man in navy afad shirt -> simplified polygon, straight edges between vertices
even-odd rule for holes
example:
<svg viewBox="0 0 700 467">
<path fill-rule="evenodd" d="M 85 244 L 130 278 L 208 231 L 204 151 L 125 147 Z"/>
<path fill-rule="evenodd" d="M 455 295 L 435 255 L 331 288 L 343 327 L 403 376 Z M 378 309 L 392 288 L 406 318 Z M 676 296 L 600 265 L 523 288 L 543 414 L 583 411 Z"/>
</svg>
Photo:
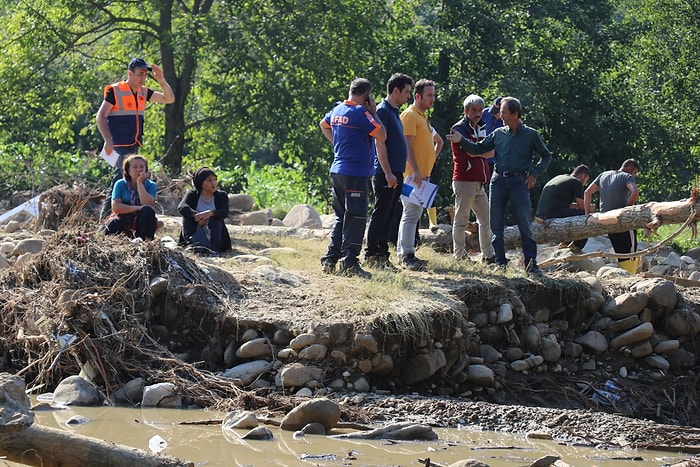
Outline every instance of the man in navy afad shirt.
<svg viewBox="0 0 700 467">
<path fill-rule="evenodd" d="M 333 206 L 335 217 L 331 232 L 331 238 L 327 253 L 320 259 L 325 273 L 335 273 L 336 264 L 340 259 L 340 274 L 368 278 L 372 275 L 361 268 L 358 259 L 363 242 L 368 205 L 368 177 L 374 174 L 375 140 L 381 152 L 385 153 L 386 133 L 376 114 L 376 103 L 372 95 L 372 83 L 365 79 L 359 78 L 351 82 L 348 99 L 334 107 L 319 123 L 324 136 L 334 145 L 334 159 L 330 170 Z"/>
</svg>

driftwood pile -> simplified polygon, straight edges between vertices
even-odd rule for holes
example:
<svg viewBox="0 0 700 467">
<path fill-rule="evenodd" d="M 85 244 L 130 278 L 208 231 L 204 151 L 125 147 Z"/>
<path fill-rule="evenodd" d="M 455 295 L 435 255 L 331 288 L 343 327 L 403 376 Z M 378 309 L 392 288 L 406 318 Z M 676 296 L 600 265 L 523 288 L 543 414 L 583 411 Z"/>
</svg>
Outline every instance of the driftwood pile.
<svg viewBox="0 0 700 467">
<path fill-rule="evenodd" d="M 221 317 L 233 312 L 233 299 L 240 289 L 224 290 L 220 283 L 211 280 L 205 271 L 180 251 L 168 249 L 157 242 L 133 243 L 124 237 L 108 237 L 86 234 L 85 229 L 67 228 L 50 237 L 45 248 L 22 263 L 0 273 L 0 347 L 2 351 L 0 370 L 14 373 L 24 378 L 31 393 L 52 390 L 66 375 L 79 374 L 87 375 L 110 396 L 112 392 L 134 378 L 141 377 L 147 382 L 173 382 L 191 402 L 206 407 L 240 392 L 231 381 L 219 378 L 201 365 L 189 364 L 177 356 L 177 352 L 202 352 L 212 335 L 218 334 Z M 191 355 L 186 361 L 198 361 L 197 355 Z"/>
</svg>

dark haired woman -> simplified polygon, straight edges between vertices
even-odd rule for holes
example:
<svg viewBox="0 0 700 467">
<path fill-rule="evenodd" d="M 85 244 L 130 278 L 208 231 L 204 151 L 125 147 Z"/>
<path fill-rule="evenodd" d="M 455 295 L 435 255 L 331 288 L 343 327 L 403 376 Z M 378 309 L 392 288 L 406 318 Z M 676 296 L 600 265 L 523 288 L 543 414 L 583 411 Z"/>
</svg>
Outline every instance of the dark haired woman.
<svg viewBox="0 0 700 467">
<path fill-rule="evenodd" d="M 182 216 L 183 224 L 179 241 L 180 245 L 193 244 L 197 251 L 204 252 L 208 250 L 215 253 L 225 252 L 231 249 L 231 240 L 224 221 L 229 213 L 229 202 L 227 193 L 217 190 L 217 177 L 214 171 L 207 167 L 202 167 L 195 172 L 192 181 L 194 189 L 188 191 L 178 205 L 178 210 Z"/>
<path fill-rule="evenodd" d="M 106 234 L 113 234 L 124 233 L 131 237 L 136 237 L 146 240 L 153 240 L 157 226 L 156 214 L 154 209 L 157 190 L 157 184 L 148 178 L 148 170 L 147 161 L 141 156 L 133 154 L 125 158 L 123 165 L 123 178 L 116 182 L 113 189 L 111 202 L 112 214 L 105 220 Z"/>
</svg>

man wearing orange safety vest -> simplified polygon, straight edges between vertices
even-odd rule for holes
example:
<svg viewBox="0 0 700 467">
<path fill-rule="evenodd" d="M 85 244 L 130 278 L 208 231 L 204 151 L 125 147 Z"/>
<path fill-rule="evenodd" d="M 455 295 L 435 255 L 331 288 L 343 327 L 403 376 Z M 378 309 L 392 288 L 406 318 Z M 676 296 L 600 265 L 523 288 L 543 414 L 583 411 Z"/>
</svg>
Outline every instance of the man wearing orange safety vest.
<svg viewBox="0 0 700 467">
<path fill-rule="evenodd" d="M 114 185 L 122 176 L 122 167 L 124 156 L 137 152 L 143 141 L 142 139 L 146 102 L 169 104 L 175 102 L 175 96 L 170 86 L 165 79 L 162 69 L 156 65 L 150 65 L 144 60 L 140 58 L 133 58 L 128 65 L 128 75 L 126 80 L 106 86 L 104 90 L 104 99 L 98 111 L 96 118 L 97 126 L 104 140 L 103 152 L 110 156 L 114 151 L 118 154 L 109 193 L 102 208 L 100 218 L 104 219 L 111 210 L 111 192 Z M 149 73 L 160 85 L 162 93 L 144 86 Z"/>
</svg>

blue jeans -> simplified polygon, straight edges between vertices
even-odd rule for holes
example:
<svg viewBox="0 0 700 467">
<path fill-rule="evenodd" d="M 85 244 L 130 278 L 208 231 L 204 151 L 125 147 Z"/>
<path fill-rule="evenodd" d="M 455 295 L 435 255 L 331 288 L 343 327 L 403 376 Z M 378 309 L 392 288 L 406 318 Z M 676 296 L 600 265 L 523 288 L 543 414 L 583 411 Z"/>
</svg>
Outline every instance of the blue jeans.
<svg viewBox="0 0 700 467">
<path fill-rule="evenodd" d="M 343 262 L 343 267 L 348 267 L 359 263 L 358 259 L 361 249 L 365 231 L 368 205 L 368 177 L 351 176 L 331 173 L 332 193 L 332 204 L 335 216 L 333 225 L 331 229 L 331 238 L 326 255 L 321 258 L 322 265 L 329 262 L 334 264 L 341 258 Z"/>
<path fill-rule="evenodd" d="M 506 204 L 510 202 L 520 232 L 525 265 L 526 269 L 536 267 L 537 245 L 531 230 L 532 216 L 530 193 L 526 183 L 527 175 L 505 177 L 494 172 L 490 184 L 490 224 L 493 235 L 492 242 L 497 264 L 506 265 L 504 234 L 506 219 Z"/>
</svg>

